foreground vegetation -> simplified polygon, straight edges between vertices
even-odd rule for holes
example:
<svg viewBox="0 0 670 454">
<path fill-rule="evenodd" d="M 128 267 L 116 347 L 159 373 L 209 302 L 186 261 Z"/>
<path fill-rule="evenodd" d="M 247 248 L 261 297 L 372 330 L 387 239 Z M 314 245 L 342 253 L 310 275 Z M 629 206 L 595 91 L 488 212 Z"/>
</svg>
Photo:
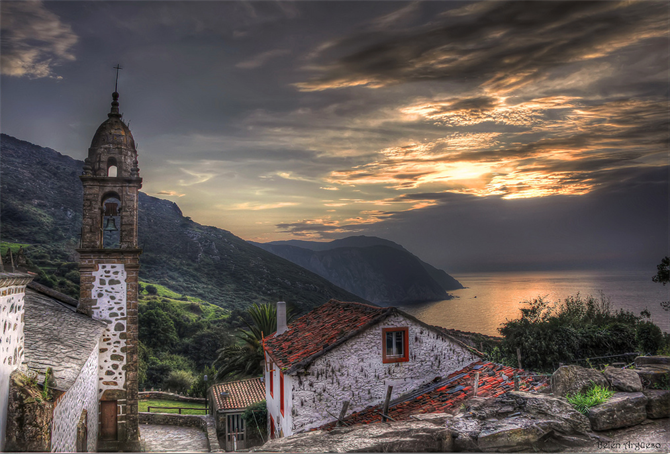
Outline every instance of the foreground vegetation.
<svg viewBox="0 0 670 454">
<path fill-rule="evenodd" d="M 647 320 L 650 314 L 645 310 L 638 316 L 630 312 L 621 310 L 615 311 L 610 308 L 609 300 L 603 296 L 596 298 L 592 296 L 584 297 L 578 294 L 557 302 L 549 302 L 540 297 L 524 303 L 520 318 L 506 322 L 499 330 L 503 338 L 499 345 L 488 349 L 488 356 L 490 360 L 507 364 L 513 366 L 517 366 L 517 348 L 521 354 L 523 368 L 536 371 L 552 372 L 562 363 L 581 363 L 588 366 L 586 359 L 591 358 L 638 352 L 642 354 L 652 354 L 667 352 L 670 347 L 670 336 L 664 335 L 658 326 Z"/>
<path fill-rule="evenodd" d="M 139 400 L 139 412 L 148 412 L 148 407 L 152 407 L 152 413 L 179 413 L 179 410 L 175 409 L 166 409 L 154 408 L 157 407 L 176 407 L 189 408 L 194 410 L 182 409 L 180 414 L 201 415 L 205 415 L 205 405 L 194 402 L 187 402 L 168 400 Z"/>
<path fill-rule="evenodd" d="M 614 395 L 614 391 L 599 385 L 595 385 L 584 392 L 567 396 L 567 400 L 574 406 L 576 410 L 585 415 L 588 415 L 589 409 L 595 406 L 605 402 Z"/>
</svg>

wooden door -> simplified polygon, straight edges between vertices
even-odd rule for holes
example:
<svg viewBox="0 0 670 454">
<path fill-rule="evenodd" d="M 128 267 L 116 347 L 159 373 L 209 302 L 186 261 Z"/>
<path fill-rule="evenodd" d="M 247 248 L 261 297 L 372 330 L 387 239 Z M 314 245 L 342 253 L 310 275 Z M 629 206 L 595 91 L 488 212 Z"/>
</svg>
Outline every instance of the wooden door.
<svg viewBox="0 0 670 454">
<path fill-rule="evenodd" d="M 101 415 L 101 431 L 100 438 L 103 440 L 117 440 L 117 401 L 100 401 Z"/>
<path fill-rule="evenodd" d="M 241 414 L 228 414 L 226 417 L 226 451 L 233 451 L 241 449 L 245 449 L 246 445 L 245 428 L 244 420 Z"/>
</svg>

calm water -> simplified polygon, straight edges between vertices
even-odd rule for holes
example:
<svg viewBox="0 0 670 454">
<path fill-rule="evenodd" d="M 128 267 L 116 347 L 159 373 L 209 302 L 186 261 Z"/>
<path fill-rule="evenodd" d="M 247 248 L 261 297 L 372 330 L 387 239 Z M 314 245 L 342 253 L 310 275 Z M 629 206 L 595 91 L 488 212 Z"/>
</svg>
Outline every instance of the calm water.
<svg viewBox="0 0 670 454">
<path fill-rule="evenodd" d="M 506 320 L 520 317 L 519 302 L 541 296 L 553 301 L 577 294 L 599 296 L 601 292 L 611 300 L 611 309 L 626 309 L 638 315 L 646 307 L 652 315 L 652 320 L 666 332 L 670 332 L 670 313 L 663 310 L 660 306 L 660 302 L 670 300 L 670 286 L 665 286 L 651 281 L 652 272 L 624 272 L 562 271 L 560 272 L 510 272 L 471 274 L 454 274 L 453 276 L 467 288 L 450 292 L 455 297 L 449 300 L 403 306 L 401 309 L 427 323 L 444 327 L 493 335 L 499 335 L 497 328 Z"/>
</svg>

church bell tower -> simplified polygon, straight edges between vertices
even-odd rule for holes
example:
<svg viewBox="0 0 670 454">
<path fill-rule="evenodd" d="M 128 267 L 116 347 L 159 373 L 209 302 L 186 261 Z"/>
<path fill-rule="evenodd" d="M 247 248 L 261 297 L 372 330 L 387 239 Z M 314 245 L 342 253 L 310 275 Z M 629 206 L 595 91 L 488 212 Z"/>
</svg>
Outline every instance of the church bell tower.
<svg viewBox="0 0 670 454">
<path fill-rule="evenodd" d="M 99 346 L 99 378 L 98 385 L 99 407 L 98 451 L 139 451 L 138 401 L 138 279 L 140 250 L 138 246 L 138 192 L 142 185 L 134 140 L 119 111 L 119 95 L 115 90 L 108 119 L 101 124 L 94 135 L 80 178 L 83 185 L 83 214 L 80 249 L 80 297 L 78 311 L 108 324 Z"/>
</svg>

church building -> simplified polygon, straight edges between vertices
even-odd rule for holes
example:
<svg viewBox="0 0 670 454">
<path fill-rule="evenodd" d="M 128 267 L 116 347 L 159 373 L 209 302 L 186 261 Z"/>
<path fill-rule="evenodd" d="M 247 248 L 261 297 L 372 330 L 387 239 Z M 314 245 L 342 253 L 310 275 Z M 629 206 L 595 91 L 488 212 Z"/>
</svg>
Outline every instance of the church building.
<svg viewBox="0 0 670 454">
<path fill-rule="evenodd" d="M 94 134 L 80 178 L 83 185 L 83 216 L 79 252 L 80 286 L 80 301 L 31 281 L 35 275 L 15 266 L 9 250 L 6 270 L 0 261 L 0 395 L 0 446 L 1 450 L 66 452 L 83 451 L 140 451 L 138 399 L 138 279 L 140 250 L 138 246 L 138 192 L 142 185 L 134 140 L 119 111 L 119 94 L 114 91 L 111 112 Z M 44 395 L 31 395 L 36 384 L 42 387 Z"/>
</svg>

